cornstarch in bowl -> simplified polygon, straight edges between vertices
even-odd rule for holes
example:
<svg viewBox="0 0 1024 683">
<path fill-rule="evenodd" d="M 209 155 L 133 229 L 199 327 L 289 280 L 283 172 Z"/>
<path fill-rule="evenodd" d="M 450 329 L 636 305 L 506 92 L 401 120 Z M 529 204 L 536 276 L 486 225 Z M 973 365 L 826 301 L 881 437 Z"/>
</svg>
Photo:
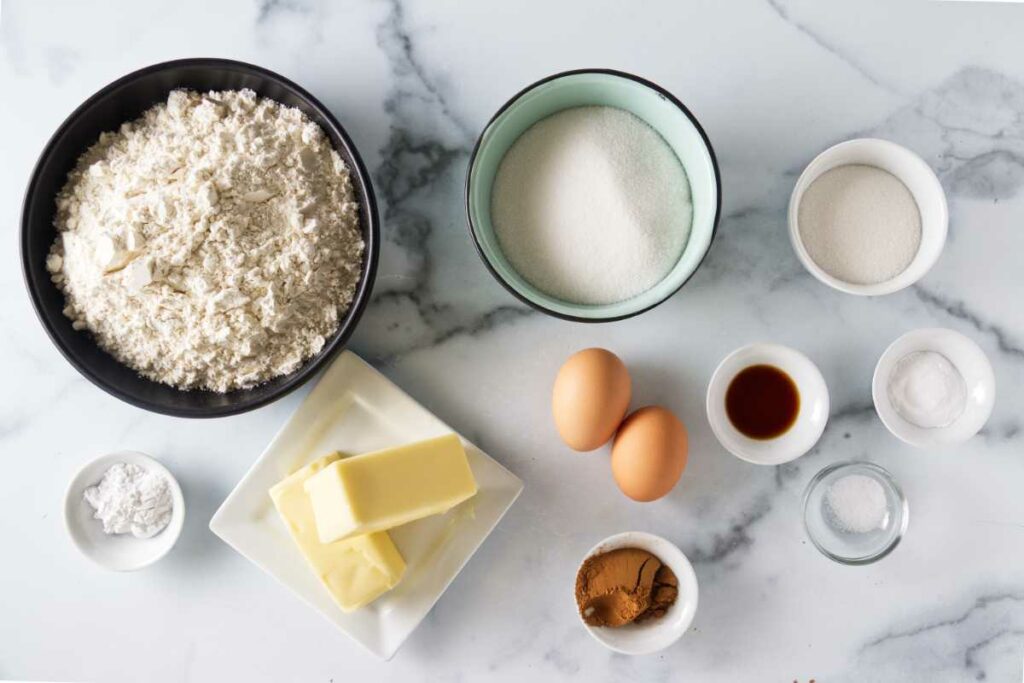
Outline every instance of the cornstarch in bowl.
<svg viewBox="0 0 1024 683">
<path fill-rule="evenodd" d="M 84 491 L 83 498 L 95 511 L 94 518 L 101 521 L 105 534 L 130 534 L 137 538 L 150 538 L 161 532 L 170 522 L 173 510 L 173 499 L 168 479 L 160 471 L 149 470 L 135 463 L 116 463 L 105 471 L 101 480 Z"/>
</svg>

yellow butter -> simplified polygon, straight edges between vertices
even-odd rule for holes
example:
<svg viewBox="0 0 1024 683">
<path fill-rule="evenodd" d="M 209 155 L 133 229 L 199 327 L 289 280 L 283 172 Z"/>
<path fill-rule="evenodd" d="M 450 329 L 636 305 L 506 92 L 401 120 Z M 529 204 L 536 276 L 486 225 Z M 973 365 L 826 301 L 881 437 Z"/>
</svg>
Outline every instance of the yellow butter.
<svg viewBox="0 0 1024 683">
<path fill-rule="evenodd" d="M 444 512 L 476 494 L 477 486 L 459 437 L 453 434 L 404 446 L 336 460 L 306 481 L 305 488 L 312 504 L 319 538 L 324 543 L 392 528 L 428 516 Z"/>
<path fill-rule="evenodd" d="M 319 459 L 294 473 L 270 489 L 270 496 L 296 543 L 315 573 L 326 587 L 334 600 L 344 612 L 350 612 L 368 604 L 395 586 L 400 580 L 405 570 L 405 563 L 388 534 L 383 531 L 327 544 L 321 543 L 317 535 L 312 505 L 304 489 L 307 480 L 340 458 L 340 454 L 332 454 Z"/>
</svg>

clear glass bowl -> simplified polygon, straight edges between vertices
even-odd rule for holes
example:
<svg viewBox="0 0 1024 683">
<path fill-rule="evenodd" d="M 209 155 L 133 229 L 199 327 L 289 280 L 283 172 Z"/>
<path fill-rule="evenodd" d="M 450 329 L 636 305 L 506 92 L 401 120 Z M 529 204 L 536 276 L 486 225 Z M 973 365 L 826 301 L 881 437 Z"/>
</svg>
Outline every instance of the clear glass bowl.
<svg viewBox="0 0 1024 683">
<path fill-rule="evenodd" d="M 834 464 L 823 469 L 812 478 L 805 491 L 803 502 L 805 531 L 815 547 L 827 557 L 837 562 L 850 565 L 859 565 L 872 563 L 888 555 L 898 544 L 905 532 L 909 521 L 909 508 L 905 496 L 889 472 L 880 466 L 867 462 L 853 461 Z M 886 511 L 881 523 L 875 528 L 865 532 L 850 531 L 838 523 L 827 499 L 827 494 L 831 486 L 840 479 L 850 475 L 863 475 L 871 478 L 881 485 L 885 495 Z"/>
</svg>

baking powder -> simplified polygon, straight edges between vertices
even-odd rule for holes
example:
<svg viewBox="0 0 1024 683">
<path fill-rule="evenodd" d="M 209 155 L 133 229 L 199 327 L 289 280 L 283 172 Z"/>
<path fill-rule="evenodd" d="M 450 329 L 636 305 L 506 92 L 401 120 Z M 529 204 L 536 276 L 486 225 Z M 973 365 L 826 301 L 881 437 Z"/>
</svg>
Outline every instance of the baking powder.
<svg viewBox="0 0 1024 683">
<path fill-rule="evenodd" d="M 161 473 L 130 463 L 118 463 L 108 469 L 98 484 L 85 490 L 83 499 L 95 509 L 95 519 L 102 520 L 104 532 L 108 534 L 124 534 L 129 533 L 138 538 L 150 538 L 163 530 L 169 524 L 173 511 L 173 500 L 167 478 Z"/>
</svg>

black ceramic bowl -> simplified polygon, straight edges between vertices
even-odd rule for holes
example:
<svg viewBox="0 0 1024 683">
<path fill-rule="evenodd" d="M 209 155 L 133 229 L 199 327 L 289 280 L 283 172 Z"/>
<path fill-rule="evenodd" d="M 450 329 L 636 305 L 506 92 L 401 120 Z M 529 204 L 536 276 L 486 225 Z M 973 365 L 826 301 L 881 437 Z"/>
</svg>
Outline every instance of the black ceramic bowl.
<svg viewBox="0 0 1024 683">
<path fill-rule="evenodd" d="M 261 67 L 224 59 L 186 59 L 154 65 L 132 73 L 104 87 L 75 110 L 49 140 L 34 169 L 25 195 L 21 232 L 21 256 L 26 285 L 40 321 L 59 350 L 78 371 L 103 390 L 135 406 L 156 412 L 183 417 L 218 417 L 244 412 L 264 405 L 291 392 L 319 371 L 344 347 L 368 303 L 376 269 L 379 247 L 379 228 L 377 210 L 369 176 L 349 136 L 325 106 L 293 82 Z M 336 333 L 329 339 L 322 350 L 294 372 L 249 389 L 222 393 L 199 390 L 184 391 L 146 379 L 99 348 L 89 333 L 72 330 L 71 321 L 63 315 L 64 296 L 51 281 L 45 266 L 46 256 L 57 234 L 53 224 L 56 196 L 80 155 L 95 142 L 103 131 L 116 131 L 123 122 L 135 119 L 152 106 L 166 100 L 169 92 L 180 87 L 199 91 L 251 89 L 261 96 L 301 109 L 322 128 L 351 171 L 352 182 L 360 207 L 361 229 L 366 246 L 363 257 L 362 273 L 354 298 Z"/>
</svg>

